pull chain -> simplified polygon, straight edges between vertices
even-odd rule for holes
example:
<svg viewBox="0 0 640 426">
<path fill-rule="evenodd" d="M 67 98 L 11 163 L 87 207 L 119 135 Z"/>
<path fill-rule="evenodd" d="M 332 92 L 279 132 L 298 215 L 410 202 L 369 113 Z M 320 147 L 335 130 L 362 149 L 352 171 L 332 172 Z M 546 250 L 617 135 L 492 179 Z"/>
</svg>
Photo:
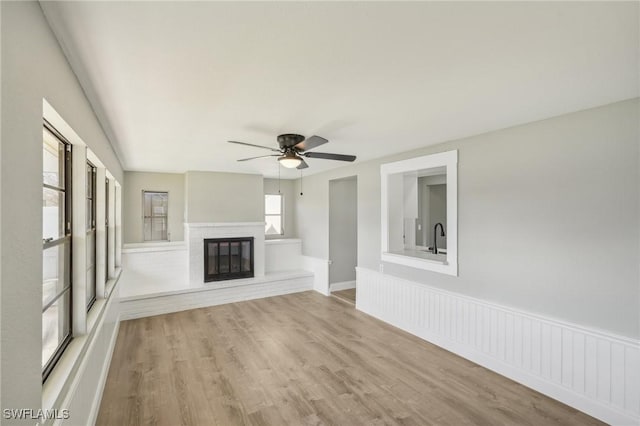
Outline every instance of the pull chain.
<svg viewBox="0 0 640 426">
<path fill-rule="evenodd" d="M 279 161 L 278 163 L 278 194 L 281 194 L 281 189 L 280 185 L 281 175 L 280 177 L 281 171 L 281 167 Z"/>
<path fill-rule="evenodd" d="M 304 195 L 303 194 L 303 173 L 301 168 L 300 173 L 300 191 L 301 189 L 300 196 Z"/>
</svg>

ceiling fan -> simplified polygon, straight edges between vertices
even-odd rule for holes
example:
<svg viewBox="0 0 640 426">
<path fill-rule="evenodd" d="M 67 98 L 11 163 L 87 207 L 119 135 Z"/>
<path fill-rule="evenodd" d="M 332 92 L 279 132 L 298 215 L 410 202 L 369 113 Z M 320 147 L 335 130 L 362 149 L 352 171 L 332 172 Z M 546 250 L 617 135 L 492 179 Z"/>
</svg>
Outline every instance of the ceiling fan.
<svg viewBox="0 0 640 426">
<path fill-rule="evenodd" d="M 227 141 L 231 143 L 250 146 L 269 150 L 278 153 L 247 158 L 236 160 L 239 161 L 246 161 L 259 158 L 270 157 L 277 157 L 280 164 L 286 168 L 291 168 L 304 169 L 309 167 L 302 157 L 343 161 L 353 162 L 357 156 L 330 153 L 312 152 L 308 151 L 328 142 L 328 140 L 318 136 L 312 136 L 306 139 L 304 136 L 296 134 L 282 134 L 277 137 L 279 149 L 237 141 Z"/>
</svg>

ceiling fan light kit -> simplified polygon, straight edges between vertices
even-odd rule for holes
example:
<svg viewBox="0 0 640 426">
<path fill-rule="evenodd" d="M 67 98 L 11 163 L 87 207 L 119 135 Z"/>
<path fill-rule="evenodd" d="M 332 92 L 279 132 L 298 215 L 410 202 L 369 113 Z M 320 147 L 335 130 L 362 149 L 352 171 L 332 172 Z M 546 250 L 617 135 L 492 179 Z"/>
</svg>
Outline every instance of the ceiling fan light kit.
<svg viewBox="0 0 640 426">
<path fill-rule="evenodd" d="M 309 167 L 301 156 L 309 158 L 324 159 L 353 162 L 357 157 L 349 155 L 326 153 L 306 152 L 328 142 L 328 140 L 318 136 L 313 136 L 307 139 L 303 136 L 298 134 L 282 134 L 277 137 L 279 149 L 271 148 L 271 147 L 235 141 L 227 141 L 231 143 L 266 149 L 280 154 L 278 155 L 274 154 L 240 159 L 237 161 L 246 161 L 254 159 L 272 156 L 278 157 L 278 161 L 283 167 L 291 169 L 296 168 L 301 170 Z"/>
<path fill-rule="evenodd" d="M 293 152 L 289 152 L 283 156 L 279 157 L 278 160 L 283 167 L 292 169 L 297 167 L 301 164 L 303 160 L 294 153 Z"/>
</svg>

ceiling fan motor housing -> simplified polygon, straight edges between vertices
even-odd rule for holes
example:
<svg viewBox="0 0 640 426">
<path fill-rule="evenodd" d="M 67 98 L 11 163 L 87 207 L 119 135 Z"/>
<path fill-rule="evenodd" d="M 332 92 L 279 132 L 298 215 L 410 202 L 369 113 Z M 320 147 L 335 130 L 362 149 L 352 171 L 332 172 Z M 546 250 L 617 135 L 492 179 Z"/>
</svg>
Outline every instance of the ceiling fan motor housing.
<svg viewBox="0 0 640 426">
<path fill-rule="evenodd" d="M 285 150 L 292 147 L 297 144 L 305 140 L 304 136 L 297 134 L 282 134 L 277 137 L 278 142 L 281 149 Z"/>
</svg>

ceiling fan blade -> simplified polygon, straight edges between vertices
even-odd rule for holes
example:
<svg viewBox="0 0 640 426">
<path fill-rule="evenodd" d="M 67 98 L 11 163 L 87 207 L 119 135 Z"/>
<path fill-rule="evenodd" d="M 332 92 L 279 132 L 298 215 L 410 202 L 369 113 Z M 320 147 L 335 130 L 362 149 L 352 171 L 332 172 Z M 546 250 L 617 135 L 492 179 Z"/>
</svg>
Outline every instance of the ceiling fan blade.
<svg viewBox="0 0 640 426">
<path fill-rule="evenodd" d="M 302 154 L 306 157 L 311 158 L 326 159 L 333 160 L 353 162 L 357 157 L 353 155 L 347 155 L 330 153 L 312 152 Z"/>
<path fill-rule="evenodd" d="M 228 143 L 230 143 L 244 145 L 248 146 L 261 148 L 270 150 L 274 152 L 280 152 L 280 150 L 273 148 L 265 146 L 252 144 L 243 142 L 235 141 L 228 141 Z"/>
<path fill-rule="evenodd" d="M 253 157 L 236 160 L 239 161 L 246 161 L 260 158 L 271 157 L 276 157 L 280 156 L 276 154 L 272 154 L 270 155 L 266 155 Z"/>
<path fill-rule="evenodd" d="M 314 135 L 299 143 L 293 147 L 300 151 L 307 151 L 317 147 L 324 144 L 328 142 L 328 140 L 318 136 Z"/>
<path fill-rule="evenodd" d="M 305 169 L 309 167 L 307 163 L 302 159 L 301 158 L 301 163 L 295 168 L 300 169 Z"/>
</svg>

